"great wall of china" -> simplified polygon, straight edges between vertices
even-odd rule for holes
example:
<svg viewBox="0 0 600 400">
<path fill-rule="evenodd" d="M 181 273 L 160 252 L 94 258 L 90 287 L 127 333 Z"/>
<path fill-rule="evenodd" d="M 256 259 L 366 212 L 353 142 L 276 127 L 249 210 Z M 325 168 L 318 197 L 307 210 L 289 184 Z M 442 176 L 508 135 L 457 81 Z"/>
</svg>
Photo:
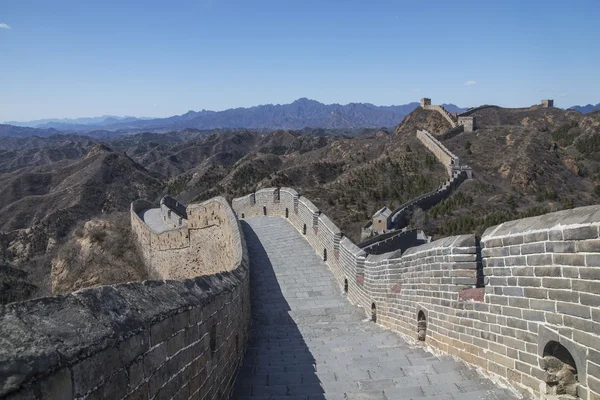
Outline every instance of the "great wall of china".
<svg viewBox="0 0 600 400">
<path fill-rule="evenodd" d="M 585 207 L 509 222 L 487 229 L 479 241 L 474 235 L 452 236 L 409 249 L 402 254 L 369 255 L 354 244 L 312 203 L 289 188 L 260 190 L 247 196 L 233 200 L 233 208 L 240 218 L 270 215 L 286 218 L 305 238 L 323 259 L 350 300 L 364 309 L 367 314 L 376 313 L 376 322 L 413 339 L 422 339 L 432 346 L 488 371 L 524 393 L 550 399 L 556 385 L 576 392 L 580 399 L 600 399 L 600 259 L 600 206 Z M 578 376 L 578 384 L 570 380 L 572 375 L 561 373 L 567 369 Z"/>
<path fill-rule="evenodd" d="M 81 290 L 68 295 L 43 298 L 0 306 L 0 398 L 17 399 L 68 399 L 183 398 L 223 399 L 230 393 L 236 372 L 244 354 L 250 319 L 248 256 L 238 220 L 224 198 L 215 198 L 205 202 L 188 206 L 186 226 L 158 233 L 138 217 L 138 212 L 149 209 L 150 203 L 136 200 L 131 206 L 131 223 L 152 274 L 159 276 L 159 280 L 119 284 Z"/>
<path fill-rule="evenodd" d="M 339 289 L 377 323 L 403 335 L 408 341 L 421 342 L 478 367 L 524 394 L 539 398 L 600 400 L 600 206 L 583 207 L 505 223 L 487 229 L 480 239 L 469 234 L 444 238 L 418 246 L 376 255 L 367 253 L 352 242 L 313 203 L 290 188 L 267 188 L 233 200 L 231 208 L 222 197 L 184 207 L 171 198 L 165 198 L 158 209 L 142 199 L 131 204 L 131 225 L 150 273 L 159 279 L 92 288 L 62 295 L 0 306 L 0 397 L 9 399 L 74 398 L 228 398 L 245 351 L 249 333 L 250 314 L 249 258 L 239 220 L 270 216 L 292 225 L 322 259 L 332 274 Z"/>
</svg>

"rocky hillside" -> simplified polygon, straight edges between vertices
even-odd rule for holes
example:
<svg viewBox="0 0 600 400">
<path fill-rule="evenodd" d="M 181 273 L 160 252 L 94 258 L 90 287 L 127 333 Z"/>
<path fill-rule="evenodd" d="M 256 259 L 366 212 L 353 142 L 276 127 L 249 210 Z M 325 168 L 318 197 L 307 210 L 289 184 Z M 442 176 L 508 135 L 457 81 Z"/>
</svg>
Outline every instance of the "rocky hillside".
<svg viewBox="0 0 600 400">
<path fill-rule="evenodd" d="M 128 210 L 130 202 L 138 198 L 158 199 L 164 187 L 163 182 L 155 177 L 125 154 L 115 152 L 106 146 L 98 144 L 91 148 L 84 157 L 74 161 L 66 159 L 39 167 L 26 167 L 11 173 L 0 174 L 0 253 L 4 262 L 12 268 L 18 268 L 28 274 L 28 282 L 37 287 L 36 295 L 50 294 L 50 260 L 75 225 L 98 215 Z"/>
<path fill-rule="evenodd" d="M 135 262 L 135 254 L 115 247 L 114 232 L 127 233 L 106 222 L 85 222 L 127 210 L 130 202 L 140 196 L 156 201 L 167 192 L 185 203 L 222 195 L 231 199 L 263 187 L 290 186 L 311 199 L 353 240 L 358 241 L 361 226 L 383 205 L 393 208 L 412 198 L 435 188 L 447 178 L 444 167 L 416 140 L 416 129 L 425 129 L 437 135 L 450 127 L 439 113 L 418 108 L 400 121 L 395 133 L 381 128 L 363 129 L 355 136 L 335 135 L 336 131 L 320 130 L 279 130 L 264 134 L 243 130 L 213 132 L 190 130 L 167 134 L 143 133 L 110 139 L 103 144 L 88 137 L 7 139 L 0 142 L 0 162 L 4 169 L 0 173 L 0 258 L 0 284 L 6 301 L 120 280 L 144 279 L 144 273 Z M 434 236 L 473 232 L 480 233 L 488 226 L 511 219 L 600 202 L 600 112 L 594 112 L 583 115 L 575 111 L 534 107 L 526 109 L 506 109 L 491 107 L 475 112 L 479 129 L 470 133 L 465 132 L 443 141 L 447 147 L 473 168 L 475 179 L 465 182 L 446 200 L 426 212 L 416 212 L 410 223 Z M 96 235 L 98 226 L 107 226 L 107 240 Z"/>
<path fill-rule="evenodd" d="M 600 152 L 600 124 L 593 114 L 583 115 L 577 112 L 553 108 L 505 109 L 494 107 L 475 112 L 479 129 L 474 132 L 465 132 L 442 142 L 464 162 L 473 167 L 475 179 L 466 182 L 447 200 L 427 212 L 414 223 L 432 234 L 439 236 L 451 234 L 473 232 L 480 233 L 487 227 L 507 220 L 600 202 Z"/>
</svg>

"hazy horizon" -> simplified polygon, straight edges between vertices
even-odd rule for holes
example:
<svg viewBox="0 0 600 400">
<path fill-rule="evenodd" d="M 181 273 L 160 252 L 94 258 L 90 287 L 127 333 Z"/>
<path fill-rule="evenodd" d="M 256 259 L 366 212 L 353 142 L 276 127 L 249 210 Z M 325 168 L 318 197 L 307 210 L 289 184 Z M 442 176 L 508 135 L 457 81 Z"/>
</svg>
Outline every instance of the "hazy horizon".
<svg viewBox="0 0 600 400">
<path fill-rule="evenodd" d="M 594 19 L 600 12 L 600 2 L 584 0 L 569 8 L 557 0 L 522 2 L 512 0 L 502 3 L 460 2 L 401 3 L 389 0 L 378 2 L 319 2 L 314 0 L 293 4 L 271 0 L 248 3 L 239 1 L 185 1 L 176 6 L 155 0 L 126 2 L 109 1 L 88 3 L 72 0 L 22 2 L 11 0 L 0 3 L 0 74 L 3 78 L 0 100 L 0 121 L 28 121 L 42 119 L 91 117 L 101 115 L 166 117 L 204 109 L 217 111 L 268 104 L 287 104 L 304 96 L 326 104 L 359 102 L 380 105 L 402 105 L 430 96 L 436 104 L 451 103 L 461 106 L 487 104 L 515 107 L 537 104 L 543 98 L 552 98 L 558 108 L 599 103 L 600 81 L 596 78 L 600 53 L 594 50 L 600 28 Z"/>
</svg>

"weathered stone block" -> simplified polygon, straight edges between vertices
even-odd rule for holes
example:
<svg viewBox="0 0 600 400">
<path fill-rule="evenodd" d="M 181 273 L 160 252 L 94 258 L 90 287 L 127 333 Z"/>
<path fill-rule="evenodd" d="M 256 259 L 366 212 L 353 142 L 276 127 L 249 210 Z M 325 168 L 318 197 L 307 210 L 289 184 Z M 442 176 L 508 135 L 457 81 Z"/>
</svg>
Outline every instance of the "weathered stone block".
<svg viewBox="0 0 600 400">
<path fill-rule="evenodd" d="M 562 241 L 563 239 L 563 234 L 562 230 L 558 229 L 554 229 L 556 230 L 550 230 L 549 233 L 549 240 L 552 241 Z"/>
<path fill-rule="evenodd" d="M 596 294 L 600 294 L 600 281 L 589 281 L 576 279 L 572 279 L 572 289 L 578 291 Z"/>
<path fill-rule="evenodd" d="M 579 303 L 579 293 L 571 290 L 566 290 L 548 289 L 548 299 L 554 300 L 575 303 Z"/>
<path fill-rule="evenodd" d="M 543 277 L 542 282 L 543 287 L 557 289 L 571 289 L 571 279 L 563 278 L 544 278 Z"/>
<path fill-rule="evenodd" d="M 522 308 L 529 308 L 529 299 L 525 297 L 509 297 L 509 306 L 513 307 Z"/>
<path fill-rule="evenodd" d="M 580 254 L 553 254 L 554 265 L 582 266 L 585 265 L 585 256 Z"/>
<path fill-rule="evenodd" d="M 512 287 L 508 286 L 510 287 L 503 287 L 502 290 L 502 294 L 506 296 L 523 296 L 524 294 L 524 289 L 520 287 Z"/>
<path fill-rule="evenodd" d="M 514 235 L 516 236 L 509 236 L 502 239 L 502 245 L 506 247 L 509 246 L 519 245 L 523 243 L 523 236 L 519 235 Z"/>
<path fill-rule="evenodd" d="M 577 304 L 570 303 L 564 302 L 557 302 L 557 312 L 578 317 L 590 319 L 591 315 L 590 307 Z"/>
<path fill-rule="evenodd" d="M 522 287 L 527 287 L 525 286 L 534 287 L 541 287 L 541 278 L 531 277 L 519 277 L 518 280 L 518 285 Z"/>
<path fill-rule="evenodd" d="M 525 244 L 521 245 L 521 254 L 526 255 L 530 254 L 534 254 L 545 253 L 545 244 L 543 243 L 533 243 L 529 244 Z"/>
<path fill-rule="evenodd" d="M 150 331 L 150 336 L 151 346 L 154 346 L 165 341 L 174 334 L 173 321 L 171 317 L 170 317 L 163 320 L 152 325 Z"/>
<path fill-rule="evenodd" d="M 83 396 L 99 385 L 106 381 L 111 374 L 121 367 L 118 349 L 115 347 L 111 347 L 105 350 L 77 363 L 71 367 L 73 391 L 75 397 Z"/>
<path fill-rule="evenodd" d="M 524 293 L 525 297 L 531 298 L 542 299 L 547 299 L 548 297 L 548 289 L 536 288 L 525 287 L 524 289 Z"/>
<path fill-rule="evenodd" d="M 576 249 L 575 242 L 571 241 L 567 242 L 560 241 L 558 242 L 546 242 L 545 245 L 547 253 L 574 253 Z"/>
<path fill-rule="evenodd" d="M 144 355 L 143 361 L 144 365 L 144 375 L 149 378 L 166 360 L 168 351 L 166 342 L 163 342 Z"/>
<path fill-rule="evenodd" d="M 562 270 L 560 267 L 550 266 L 545 266 L 541 267 L 535 267 L 534 270 L 535 276 L 542 277 L 558 277 L 562 276 Z"/>
<path fill-rule="evenodd" d="M 588 267 L 584 268 L 579 268 L 579 276 L 581 279 L 596 280 L 600 281 L 600 267 L 594 267 L 586 268 Z"/>
<path fill-rule="evenodd" d="M 564 229 L 563 232 L 564 240 L 577 240 L 594 239 L 598 238 L 598 226 L 585 226 L 583 227 L 572 228 Z"/>
<path fill-rule="evenodd" d="M 523 266 L 527 265 L 526 257 L 524 256 L 509 256 L 504 259 L 504 262 L 506 266 Z"/>
<path fill-rule="evenodd" d="M 523 236 L 523 242 L 525 243 L 538 242 L 547 241 L 549 236 L 547 231 L 540 231 L 538 232 L 528 233 Z"/>
<path fill-rule="evenodd" d="M 600 307 L 600 296 L 598 295 L 589 294 L 585 293 L 581 293 L 580 296 L 580 301 L 582 305 L 585 305 L 595 307 Z"/>
<path fill-rule="evenodd" d="M 548 265 L 552 265 L 552 254 L 539 254 L 535 255 L 528 255 L 527 258 L 527 265 L 536 266 Z"/>
<path fill-rule="evenodd" d="M 126 366 L 130 364 L 134 360 L 148 351 L 149 347 L 149 333 L 150 332 L 146 331 L 131 337 L 122 342 L 118 345 L 118 349 L 120 356 L 122 365 Z"/>
<path fill-rule="evenodd" d="M 556 303 L 555 301 L 536 299 L 530 299 L 530 307 L 535 310 L 539 310 L 555 312 L 556 310 Z"/>
</svg>

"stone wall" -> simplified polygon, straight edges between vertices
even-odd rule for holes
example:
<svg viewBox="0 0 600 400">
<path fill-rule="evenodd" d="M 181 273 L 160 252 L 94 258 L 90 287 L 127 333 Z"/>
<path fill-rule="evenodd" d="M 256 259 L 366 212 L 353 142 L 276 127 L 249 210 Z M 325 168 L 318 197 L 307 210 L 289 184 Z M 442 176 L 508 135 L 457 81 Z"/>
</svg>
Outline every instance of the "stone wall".
<svg viewBox="0 0 600 400">
<path fill-rule="evenodd" d="M 423 101 L 421 105 L 423 109 L 429 110 L 433 110 L 438 112 L 448 121 L 452 128 L 456 127 L 458 125 L 457 124 L 455 120 L 449 112 L 443 107 L 439 105 L 423 104 Z"/>
<path fill-rule="evenodd" d="M 235 237 L 229 228 L 223 215 L 221 208 L 230 206 L 222 201 L 213 201 L 200 204 L 192 204 L 187 207 L 186 213 L 188 218 L 185 224 L 179 227 L 159 233 L 154 232 L 139 216 L 140 212 L 150 208 L 150 204 L 142 199 L 132 203 L 130 212 L 132 229 L 138 239 L 146 265 L 165 279 L 183 279 L 200 275 L 210 274 L 225 270 L 232 265 L 232 255 L 229 251 L 233 245 L 232 241 Z"/>
<path fill-rule="evenodd" d="M 187 223 L 187 216 L 185 207 L 174 199 L 168 196 L 166 196 L 161 199 L 160 206 L 160 212 L 164 222 L 167 225 L 172 229 L 176 229 L 188 224 Z"/>
<path fill-rule="evenodd" d="M 442 144 L 428 132 L 425 130 L 417 130 L 417 137 L 426 148 L 433 153 L 440 162 L 445 165 L 449 176 L 453 177 L 453 167 L 459 166 L 460 162 L 458 157 L 452 153 Z"/>
<path fill-rule="evenodd" d="M 171 280 L 136 282 L 86 289 L 62 296 L 56 296 L 0 306 L 0 397 L 9 399 L 132 398 L 187 398 L 222 399 L 227 398 L 243 355 L 249 329 L 250 311 L 247 251 L 238 221 L 224 199 L 217 198 L 192 207 L 195 222 L 219 224 L 229 235 L 227 254 L 219 264 L 222 272 L 178 281 Z M 141 240 L 151 243 L 156 238 L 138 225 L 141 221 L 131 218 Z M 150 204 L 137 201 L 133 209 Z"/>
<path fill-rule="evenodd" d="M 368 255 L 348 239 L 308 200 L 298 196 L 292 189 L 266 189 L 233 201 L 233 207 L 238 216 L 276 215 L 287 218 L 307 239 L 319 255 L 327 254 L 326 261 L 342 290 L 347 287 L 347 296 L 354 303 L 364 308 L 367 315 L 375 314 L 376 321 L 415 340 L 422 339 L 428 344 L 482 368 L 522 392 L 544 398 L 563 384 L 552 381 L 546 350 L 551 345 L 560 344 L 566 348 L 575 361 L 578 377 L 578 396 L 583 399 L 600 399 L 600 243 L 598 228 L 600 224 L 600 206 L 586 207 L 510 222 L 488 229 L 480 241 L 473 235 L 454 236 L 411 248 L 399 256 L 397 252 L 379 255 Z M 281 193 L 278 202 L 274 202 L 277 193 Z"/>
<path fill-rule="evenodd" d="M 458 124 L 463 127 L 465 132 L 473 132 L 476 128 L 476 122 L 475 117 L 471 116 L 459 116 L 458 119 Z"/>
</svg>

